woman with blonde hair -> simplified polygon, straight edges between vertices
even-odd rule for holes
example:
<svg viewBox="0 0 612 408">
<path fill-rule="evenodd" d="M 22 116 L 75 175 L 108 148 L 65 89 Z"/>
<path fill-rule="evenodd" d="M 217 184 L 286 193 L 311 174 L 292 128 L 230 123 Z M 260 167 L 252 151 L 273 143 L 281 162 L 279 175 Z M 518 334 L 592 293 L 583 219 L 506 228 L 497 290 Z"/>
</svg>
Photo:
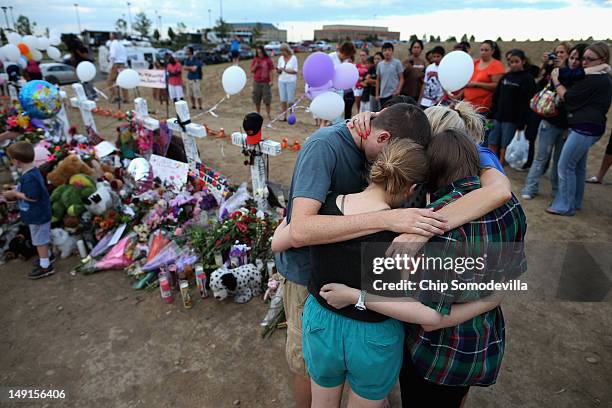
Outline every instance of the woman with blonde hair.
<svg viewBox="0 0 612 408">
<path fill-rule="evenodd" d="M 484 119 L 482 115 L 478 114 L 472 105 L 466 102 L 459 102 L 454 107 L 444 106 L 433 106 L 428 108 L 424 111 L 429 120 L 432 130 L 434 136 L 446 130 L 453 129 L 460 130 L 467 134 L 470 138 L 477 146 L 482 169 L 490 168 L 494 168 L 504 173 L 503 168 L 496 155 L 489 149 L 481 145 L 484 139 Z"/>
<path fill-rule="evenodd" d="M 297 82 L 298 62 L 297 58 L 293 55 L 293 51 L 289 45 L 284 42 L 280 47 L 280 56 L 277 62 L 276 70 L 279 75 L 278 80 L 278 84 L 281 107 L 281 112 L 285 112 L 283 121 L 287 121 L 287 109 L 294 103 Z"/>
</svg>

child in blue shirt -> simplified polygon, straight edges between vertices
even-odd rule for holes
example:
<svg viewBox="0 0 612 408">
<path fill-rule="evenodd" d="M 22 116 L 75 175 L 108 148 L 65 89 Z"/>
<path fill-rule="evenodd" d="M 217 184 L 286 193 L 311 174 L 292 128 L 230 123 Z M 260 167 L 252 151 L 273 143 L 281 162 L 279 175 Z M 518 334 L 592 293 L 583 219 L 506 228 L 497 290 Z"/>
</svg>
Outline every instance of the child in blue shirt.
<svg viewBox="0 0 612 408">
<path fill-rule="evenodd" d="M 4 192 L 4 196 L 7 200 L 18 201 L 21 221 L 29 226 L 32 243 L 36 247 L 40 259 L 39 265 L 27 276 L 32 279 L 37 279 L 54 274 L 49 251 L 51 218 L 51 204 L 45 181 L 39 170 L 34 164 L 34 147 L 28 142 L 16 142 L 8 147 L 7 154 L 13 163 L 20 171 L 21 177 L 16 188 Z"/>
</svg>

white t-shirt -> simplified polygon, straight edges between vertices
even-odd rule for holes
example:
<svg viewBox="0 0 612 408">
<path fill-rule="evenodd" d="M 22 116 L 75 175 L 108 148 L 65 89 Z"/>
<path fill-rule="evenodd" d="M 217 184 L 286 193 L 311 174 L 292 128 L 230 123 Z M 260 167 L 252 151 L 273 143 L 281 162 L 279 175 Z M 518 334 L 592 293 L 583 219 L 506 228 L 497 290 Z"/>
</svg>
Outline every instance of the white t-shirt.
<svg viewBox="0 0 612 408">
<path fill-rule="evenodd" d="M 439 81 L 438 76 L 438 65 L 434 64 L 430 64 L 425 71 L 425 76 L 424 81 L 422 98 L 420 102 L 421 105 L 427 107 L 434 105 L 444 95 L 444 91 Z"/>
<path fill-rule="evenodd" d="M 296 74 L 290 74 L 283 71 L 279 76 L 278 81 L 281 82 L 297 82 L 298 62 L 297 58 L 293 54 L 287 62 L 286 62 L 284 57 L 281 55 L 278 60 L 277 67 L 278 69 L 282 69 L 286 68 L 292 70 L 296 72 Z"/>
<path fill-rule="evenodd" d="M 342 63 L 343 61 L 340 60 L 337 50 L 328 54 L 332 60 L 333 64 L 334 62 L 334 67 L 336 67 Z"/>
<path fill-rule="evenodd" d="M 127 52 L 124 46 L 117 40 L 113 40 L 110 45 L 109 54 L 109 60 L 114 64 L 127 64 Z"/>
</svg>

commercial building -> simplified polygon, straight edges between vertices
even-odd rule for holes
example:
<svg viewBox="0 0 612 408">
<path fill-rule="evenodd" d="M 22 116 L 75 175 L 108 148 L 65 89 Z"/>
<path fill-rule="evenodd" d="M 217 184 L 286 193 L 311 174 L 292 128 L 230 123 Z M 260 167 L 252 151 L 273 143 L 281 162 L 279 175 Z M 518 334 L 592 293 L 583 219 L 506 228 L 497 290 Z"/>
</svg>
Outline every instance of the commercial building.
<svg viewBox="0 0 612 408">
<path fill-rule="evenodd" d="M 362 40 L 371 39 L 375 37 L 383 41 L 400 40 L 400 32 L 389 31 L 388 27 L 365 26 L 345 25 L 325 25 L 320 29 L 314 31 L 314 40 L 325 40 L 335 42 L 341 41 L 346 39 L 357 40 Z"/>
<path fill-rule="evenodd" d="M 274 41 L 283 42 L 287 42 L 287 30 L 278 29 L 277 27 L 270 23 L 265 23 L 251 22 L 249 23 L 229 23 L 232 27 L 232 35 L 236 35 L 244 41 L 250 42 L 253 30 L 257 28 L 260 34 L 257 38 L 257 41 L 266 42 Z"/>
</svg>

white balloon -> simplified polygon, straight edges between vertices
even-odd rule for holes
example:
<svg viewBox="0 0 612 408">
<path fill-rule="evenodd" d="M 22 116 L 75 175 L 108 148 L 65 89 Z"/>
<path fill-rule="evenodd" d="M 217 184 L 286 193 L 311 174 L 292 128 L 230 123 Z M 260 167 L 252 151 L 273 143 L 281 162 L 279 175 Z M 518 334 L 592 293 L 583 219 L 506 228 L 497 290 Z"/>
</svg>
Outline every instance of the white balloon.
<svg viewBox="0 0 612 408">
<path fill-rule="evenodd" d="M 119 73 L 116 80 L 116 84 L 120 87 L 126 89 L 132 89 L 138 86 L 140 79 L 138 72 L 132 69 L 125 69 Z"/>
<path fill-rule="evenodd" d="M 22 69 L 25 69 L 27 67 L 28 63 L 28 62 L 25 56 L 21 56 L 18 61 L 18 63 Z"/>
<path fill-rule="evenodd" d="M 5 56 L 7 60 L 14 62 L 18 62 L 21 54 L 19 49 L 16 45 L 12 44 L 8 44 L 2 47 L 3 51 L 3 55 Z"/>
<path fill-rule="evenodd" d="M 57 61 L 61 59 L 61 54 L 59 50 L 55 47 L 53 46 L 49 46 L 46 51 L 48 56 L 52 59 Z"/>
<path fill-rule="evenodd" d="M 345 107 L 343 97 L 337 93 L 329 91 L 321 94 L 314 98 L 310 105 L 310 110 L 316 118 L 327 120 L 332 120 L 340 116 L 344 111 Z"/>
<path fill-rule="evenodd" d="M 30 52 L 34 61 L 41 61 L 43 57 L 42 53 L 40 51 L 36 49 L 32 49 Z"/>
<path fill-rule="evenodd" d="M 241 68 L 237 66 L 233 66 L 226 68 L 222 75 L 222 85 L 227 95 L 233 95 L 238 93 L 245 87 L 247 79 L 245 71 Z"/>
<path fill-rule="evenodd" d="M 52 35 L 49 40 L 49 44 L 53 46 L 57 46 L 60 45 L 61 41 L 61 37 L 60 39 L 59 35 Z"/>
<path fill-rule="evenodd" d="M 22 38 L 18 33 L 12 32 L 7 35 L 7 39 L 9 43 L 10 44 L 17 45 L 22 42 Z"/>
<path fill-rule="evenodd" d="M 27 45 L 30 50 L 35 49 L 38 44 L 37 38 L 35 36 L 31 35 L 28 35 L 24 36 L 22 41 Z"/>
<path fill-rule="evenodd" d="M 76 72 L 77 76 L 81 82 L 88 82 L 95 78 L 96 73 L 96 69 L 93 63 L 86 61 L 82 61 L 77 65 Z"/>
<path fill-rule="evenodd" d="M 44 51 L 49 47 L 50 43 L 48 38 L 46 37 L 38 37 L 37 40 L 37 44 L 36 48 L 41 51 Z"/>
<path fill-rule="evenodd" d="M 464 87 L 470 80 L 472 76 L 474 68 L 474 62 L 469 54 L 463 51 L 452 51 L 443 58 L 438 67 L 438 78 L 443 88 L 449 92 L 454 92 Z"/>
</svg>

